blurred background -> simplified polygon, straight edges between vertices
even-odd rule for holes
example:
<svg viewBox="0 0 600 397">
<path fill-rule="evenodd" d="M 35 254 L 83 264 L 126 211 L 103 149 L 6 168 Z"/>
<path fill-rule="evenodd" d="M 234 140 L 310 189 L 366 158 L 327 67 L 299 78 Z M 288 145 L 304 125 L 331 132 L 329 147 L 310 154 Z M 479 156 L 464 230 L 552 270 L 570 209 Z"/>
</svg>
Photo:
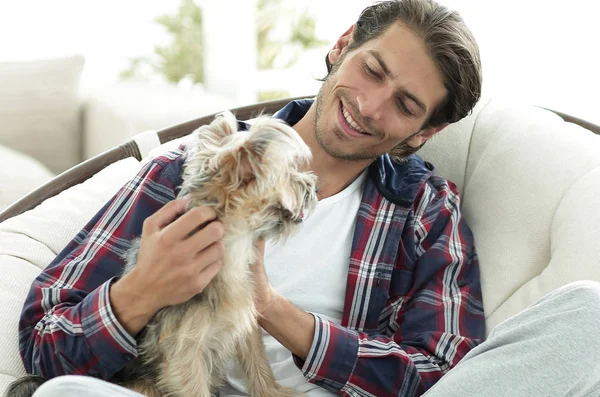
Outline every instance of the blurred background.
<svg viewBox="0 0 600 397">
<path fill-rule="evenodd" d="M 113 147 L 148 129 L 156 130 L 229 108 L 275 98 L 317 94 L 325 70 L 324 57 L 335 41 L 357 18 L 361 10 L 373 2 L 368 0 L 55 0 L 0 1 L 0 164 L 9 163 L 9 157 L 36 164 L 37 172 L 25 166 L 0 169 L 0 208 L 52 176 L 84 160 Z M 511 100 L 546 107 L 600 124 L 597 96 L 600 90 L 598 43 L 598 21 L 600 2 L 593 0 L 573 0 L 566 2 L 547 0 L 437 0 L 461 13 L 477 39 L 481 50 L 484 76 L 484 96 Z"/>
<path fill-rule="evenodd" d="M 86 58 L 81 80 L 83 91 L 113 84 L 123 78 L 153 84 L 176 84 L 182 91 L 202 87 L 212 93 L 226 97 L 233 106 L 273 97 L 316 93 L 320 85 L 314 79 L 324 75 L 323 56 L 336 38 L 355 20 L 361 9 L 373 2 L 366 0 L 306 0 L 301 2 L 289 0 L 103 0 L 56 0 L 51 2 L 38 0 L 0 1 L 0 61 L 50 58 L 80 53 Z M 541 0 L 441 0 L 440 2 L 461 12 L 477 38 L 482 52 L 486 91 L 526 100 L 541 106 L 556 108 L 600 123 L 595 97 L 600 90 L 598 44 L 598 19 L 600 3 L 592 0 L 572 0 L 568 2 Z"/>
</svg>

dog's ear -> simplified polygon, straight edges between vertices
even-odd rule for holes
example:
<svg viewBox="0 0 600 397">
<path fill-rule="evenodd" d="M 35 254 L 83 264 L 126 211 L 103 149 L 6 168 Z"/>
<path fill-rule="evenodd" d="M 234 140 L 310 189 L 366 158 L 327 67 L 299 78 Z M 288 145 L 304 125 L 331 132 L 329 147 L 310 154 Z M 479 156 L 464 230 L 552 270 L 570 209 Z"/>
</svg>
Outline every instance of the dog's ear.
<svg viewBox="0 0 600 397">
<path fill-rule="evenodd" d="M 196 131 L 199 141 L 205 145 L 207 144 L 216 146 L 220 146 L 222 140 L 228 136 L 237 132 L 238 123 L 234 115 L 229 111 L 225 111 L 218 114 L 210 124 L 201 127 Z"/>
<path fill-rule="evenodd" d="M 264 153 L 264 147 L 258 147 L 256 143 L 252 141 L 247 141 L 240 149 L 238 155 L 236 171 L 237 171 L 237 177 L 242 184 L 246 185 L 253 180 L 256 179 L 257 174 L 260 170 L 262 156 Z"/>
<path fill-rule="evenodd" d="M 250 129 L 251 139 L 254 143 L 255 151 L 259 154 L 264 152 L 268 146 L 271 146 L 276 153 L 283 158 L 282 164 L 291 159 L 299 160 L 299 156 L 305 161 L 309 161 L 312 156 L 309 148 L 297 132 L 285 122 L 281 120 L 267 116 L 257 118 Z"/>
<path fill-rule="evenodd" d="M 272 138 L 286 136 L 294 141 L 299 146 L 305 145 L 305 143 L 295 130 L 284 121 L 267 115 L 265 115 L 256 119 L 250 129 L 250 133 L 253 135 L 258 132 L 262 139 L 270 140 Z"/>
<path fill-rule="evenodd" d="M 261 169 L 263 157 L 267 148 L 267 144 L 263 140 L 247 139 L 238 147 L 221 158 L 219 166 L 222 172 L 231 171 L 230 177 L 232 188 L 236 188 L 241 185 L 244 186 L 256 179 Z"/>
<path fill-rule="evenodd" d="M 292 128 L 281 121 L 261 114 L 254 122 L 248 131 L 249 137 L 239 149 L 237 170 L 239 179 L 246 184 L 256 178 L 261 171 L 266 151 L 269 146 L 280 147 L 281 151 L 280 155 L 284 155 L 285 150 L 291 146 L 286 141 L 285 137 L 291 134 L 287 130 Z"/>
</svg>

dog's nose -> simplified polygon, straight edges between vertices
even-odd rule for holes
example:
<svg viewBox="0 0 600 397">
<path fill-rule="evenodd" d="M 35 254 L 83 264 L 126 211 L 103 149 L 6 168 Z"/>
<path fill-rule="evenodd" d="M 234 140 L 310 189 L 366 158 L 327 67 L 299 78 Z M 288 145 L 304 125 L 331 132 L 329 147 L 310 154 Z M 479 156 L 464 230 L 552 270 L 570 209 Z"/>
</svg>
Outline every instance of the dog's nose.
<svg viewBox="0 0 600 397">
<path fill-rule="evenodd" d="M 304 218 L 304 212 L 305 211 L 301 210 L 299 215 L 298 217 L 293 219 L 293 223 L 296 224 L 302 223 Z"/>
</svg>

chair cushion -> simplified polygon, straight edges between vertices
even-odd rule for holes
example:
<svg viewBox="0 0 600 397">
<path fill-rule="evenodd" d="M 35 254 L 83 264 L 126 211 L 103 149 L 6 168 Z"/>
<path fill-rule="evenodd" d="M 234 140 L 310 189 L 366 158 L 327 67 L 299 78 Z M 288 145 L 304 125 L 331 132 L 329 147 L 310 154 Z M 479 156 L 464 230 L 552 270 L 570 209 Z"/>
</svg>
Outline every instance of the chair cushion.
<svg viewBox="0 0 600 397">
<path fill-rule="evenodd" d="M 0 169 L 0 207 L 1 211 L 36 188 L 50 180 L 54 175 L 43 165 L 38 161 L 22 153 L 0 145 L 0 157 L 3 165 Z"/>
<path fill-rule="evenodd" d="M 461 193 L 464 187 L 469 148 L 473 129 L 478 120 L 478 116 L 482 109 L 487 106 L 489 99 L 483 99 L 476 105 L 471 114 L 456 123 L 450 125 L 431 138 L 418 153 L 422 157 L 434 165 L 436 174 L 441 176 L 453 182 L 458 188 Z"/>
<path fill-rule="evenodd" d="M 492 100 L 479 114 L 472 134 L 463 190 L 463 212 L 473 231 L 480 260 L 484 303 L 487 319 L 488 332 L 501 321 L 519 312 L 547 293 L 572 281 L 584 279 L 600 280 L 600 147 L 600 136 L 571 123 L 566 123 L 552 112 L 529 106 L 516 106 Z"/>
<path fill-rule="evenodd" d="M 480 258 L 488 330 L 509 316 L 518 312 L 552 289 L 578 279 L 594 279 L 599 281 L 600 242 L 600 137 L 576 126 L 566 123 L 550 112 L 527 106 L 515 107 L 492 101 L 481 104 L 473 115 L 447 129 L 423 148 L 423 157 L 436 164 L 439 175 L 455 180 L 463 192 L 463 208 L 465 216 L 474 232 Z M 135 159 L 127 159 L 106 168 L 89 181 L 74 187 L 47 201 L 33 210 L 0 224 L 0 271 L 11 276 L 0 279 L 0 299 L 7 304 L 0 307 L 0 338 L 5 341 L 0 346 L 0 393 L 7 383 L 2 380 L 24 373 L 18 355 L 17 332 L 18 313 L 32 280 L 55 256 L 93 215 L 142 166 Z M 150 155 L 155 155 L 181 142 L 181 140 L 150 150 Z"/>
<path fill-rule="evenodd" d="M 80 148 L 80 113 L 79 84 L 85 58 L 78 56 L 46 60 L 0 63 L 0 119 L 2 123 L 0 127 L 0 143 L 38 159 L 55 173 L 63 171 L 79 162 L 81 157 Z"/>
<path fill-rule="evenodd" d="M 118 190 L 123 185 L 139 171 L 141 163 L 132 157 L 115 163 L 104 169 L 87 181 L 73 187 L 46 201 L 34 209 L 15 217 L 0 223 L 0 274 L 4 275 L 0 280 L 0 325 L 0 396 L 6 387 L 14 378 L 25 374 L 18 350 L 18 321 L 24 300 L 34 279 L 56 256 L 72 238 Z"/>
</svg>

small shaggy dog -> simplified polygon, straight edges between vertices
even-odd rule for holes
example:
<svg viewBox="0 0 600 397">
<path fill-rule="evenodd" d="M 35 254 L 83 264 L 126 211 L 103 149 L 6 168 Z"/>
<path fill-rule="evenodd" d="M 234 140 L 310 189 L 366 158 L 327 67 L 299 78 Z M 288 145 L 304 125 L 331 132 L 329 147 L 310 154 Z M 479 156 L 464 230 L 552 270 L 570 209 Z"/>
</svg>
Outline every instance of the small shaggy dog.
<svg viewBox="0 0 600 397">
<path fill-rule="evenodd" d="M 190 196 L 189 207 L 207 205 L 214 207 L 225 229 L 224 239 L 225 255 L 222 269 L 203 292 L 185 303 L 162 309 L 146 328 L 138 344 L 139 358 L 135 361 L 132 373 L 134 380 L 126 386 L 150 396 L 210 396 L 221 383 L 223 367 L 227 360 L 237 355 L 247 377 L 249 395 L 256 397 L 294 396 L 299 394 L 277 385 L 266 357 L 254 304 L 254 287 L 249 267 L 255 261 L 254 242 L 259 238 L 279 239 L 289 236 L 301 221 L 305 210 L 310 211 L 316 204 L 316 176 L 301 170 L 309 163 L 311 155 L 309 148 L 293 129 L 280 121 L 267 117 L 258 118 L 248 131 L 237 131 L 237 122 L 231 113 L 223 113 L 214 122 L 198 131 L 196 147 L 191 149 L 185 163 L 184 182 L 178 197 Z M 125 273 L 136 263 L 137 250 L 133 247 Z"/>
<path fill-rule="evenodd" d="M 284 123 L 269 117 L 259 117 L 248 131 L 237 131 L 237 122 L 230 112 L 221 113 L 210 125 L 199 128 L 185 159 L 182 188 L 177 197 L 189 196 L 188 210 L 194 206 L 207 205 L 214 208 L 225 229 L 223 241 L 225 251 L 222 269 L 203 292 L 184 303 L 163 308 L 138 336 L 138 358 L 126 369 L 124 386 L 151 397 L 166 396 L 189 397 L 198 396 L 207 397 L 215 393 L 222 382 L 224 364 L 236 355 L 248 379 L 248 393 L 254 397 L 298 396 L 302 393 L 280 386 L 276 383 L 265 353 L 254 303 L 254 286 L 249 266 L 255 262 L 254 242 L 259 238 L 282 239 L 290 235 L 302 220 L 304 212 L 313 209 L 317 202 L 315 175 L 303 171 L 312 157 L 309 148 L 295 131 Z M 127 256 L 126 274 L 135 266 L 140 241 L 135 241 Z"/>
</svg>

